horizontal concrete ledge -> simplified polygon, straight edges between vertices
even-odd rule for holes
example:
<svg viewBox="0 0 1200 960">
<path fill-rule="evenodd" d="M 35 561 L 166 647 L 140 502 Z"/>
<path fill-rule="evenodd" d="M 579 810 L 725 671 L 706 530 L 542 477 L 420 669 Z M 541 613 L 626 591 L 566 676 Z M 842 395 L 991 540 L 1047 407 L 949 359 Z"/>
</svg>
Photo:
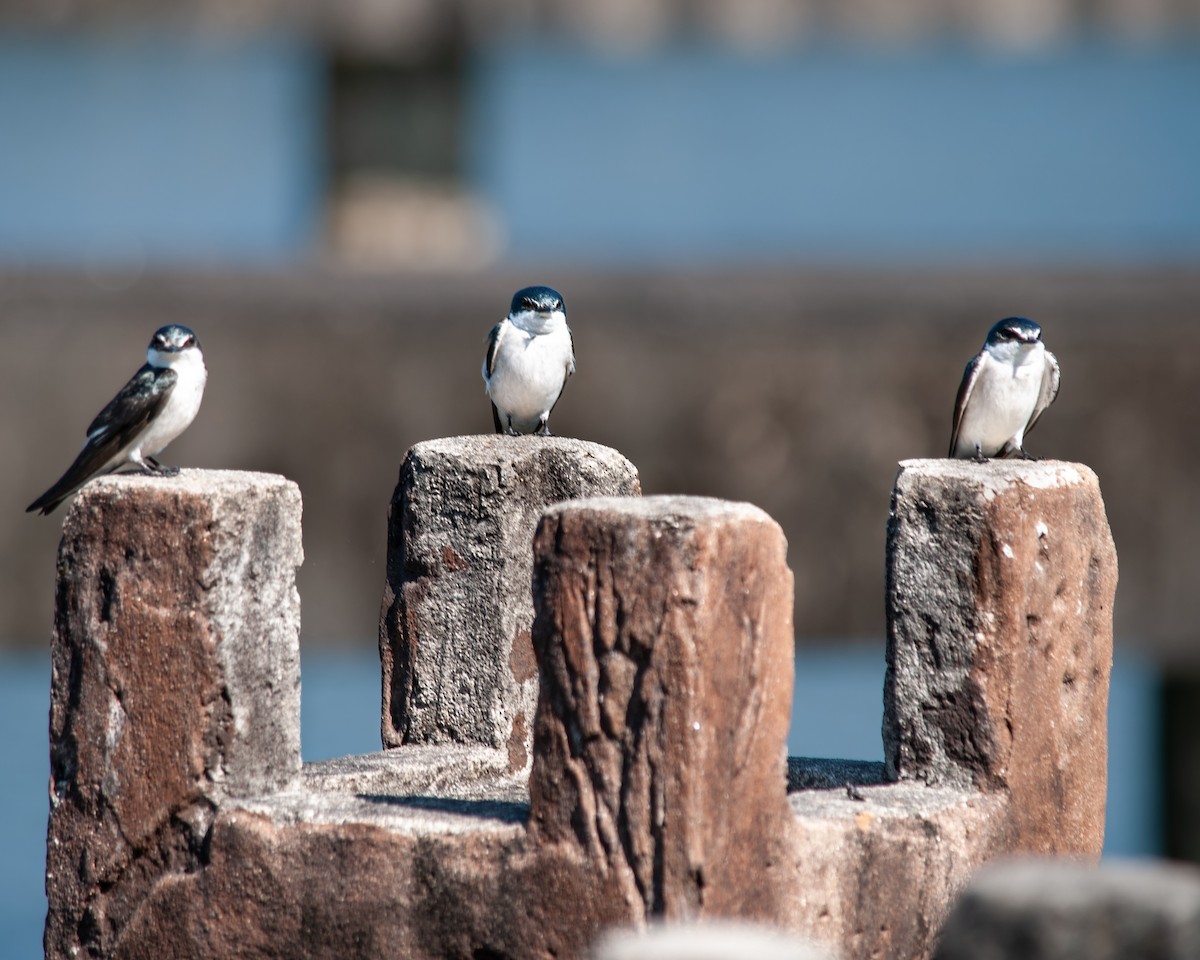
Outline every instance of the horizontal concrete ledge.
<svg viewBox="0 0 1200 960">
<path fill-rule="evenodd" d="M 236 818 L 240 812 L 265 817 L 274 827 L 366 827 L 403 837 L 435 838 L 441 836 L 483 833 L 510 840 L 525 835 L 529 805 L 500 800 L 465 800 L 440 796 L 410 795 L 403 796 L 345 793 L 281 793 L 265 797 L 231 802 L 221 808 L 220 816 Z"/>
<path fill-rule="evenodd" d="M 344 757 L 305 764 L 297 789 L 243 799 L 227 807 L 266 816 L 275 825 L 358 824 L 401 833 L 449 834 L 511 826 L 523 828 L 528 818 L 528 795 L 524 778 L 508 773 L 507 751 L 476 746 L 446 745 L 413 745 L 389 751 Z"/>
<path fill-rule="evenodd" d="M 856 786 L 885 784 L 885 766 L 883 762 L 811 758 L 805 757 L 789 757 L 787 763 L 787 788 L 789 792 L 813 789 L 826 789 L 843 788 L 848 784 Z"/>
<path fill-rule="evenodd" d="M 428 792 L 465 799 L 495 797 L 500 790 L 518 789 L 528 798 L 521 778 L 508 776 L 506 750 L 474 745 L 410 745 L 399 749 L 348 756 L 305 764 L 302 773 L 305 789 L 316 792 L 349 792 L 400 795 Z M 510 781 L 512 786 L 499 786 Z"/>
<path fill-rule="evenodd" d="M 1006 804 L 1003 798 L 971 790 L 951 787 L 935 787 L 914 783 L 877 783 L 873 785 L 851 785 L 853 791 L 848 791 L 844 783 L 835 788 L 805 789 L 789 793 L 789 802 L 794 813 L 802 820 L 814 825 L 819 821 L 846 821 L 847 826 L 859 830 L 863 827 L 863 816 L 873 819 L 916 822 L 946 815 L 965 816 L 966 820 L 982 822 L 1003 810 Z"/>
</svg>

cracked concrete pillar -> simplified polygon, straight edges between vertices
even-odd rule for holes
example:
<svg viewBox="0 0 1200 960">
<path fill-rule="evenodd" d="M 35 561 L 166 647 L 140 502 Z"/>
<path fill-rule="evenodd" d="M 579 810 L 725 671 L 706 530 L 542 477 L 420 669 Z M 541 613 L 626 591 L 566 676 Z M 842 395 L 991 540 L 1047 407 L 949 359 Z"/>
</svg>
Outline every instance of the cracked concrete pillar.
<svg viewBox="0 0 1200 960">
<path fill-rule="evenodd" d="M 379 626 L 383 697 L 381 731 L 384 748 L 414 743 L 473 743 L 507 750 L 509 768 L 522 771 L 527 765 L 538 679 L 529 635 L 534 613 L 531 596 L 532 538 L 543 508 L 572 498 L 602 495 L 634 496 L 641 492 L 636 468 L 616 450 L 576 439 L 482 435 L 433 440 L 416 444 L 406 456 L 389 511 L 387 577 Z"/>
<path fill-rule="evenodd" d="M 697 497 L 579 500 L 546 510 L 534 541 L 535 646 L 542 682 L 536 720 L 534 762 L 530 777 L 531 831 L 540 843 L 575 848 L 616 891 L 634 921 L 654 916 L 680 920 L 725 916 L 780 922 L 791 907 L 791 811 L 785 794 L 786 748 L 793 679 L 792 580 L 782 530 L 766 513 L 751 505 Z"/>
<path fill-rule="evenodd" d="M 1106 712 L 1112 656 L 1113 605 L 1117 580 L 1117 559 L 1095 473 L 1083 465 L 1063 462 L 913 460 L 902 462 L 893 493 L 887 552 L 887 668 L 883 732 L 887 777 L 978 788 L 1009 796 L 1010 850 L 1099 855 L 1103 840 L 1106 780 Z"/>
<path fill-rule="evenodd" d="M 294 575 L 302 560 L 299 490 L 281 477 L 262 474 L 189 470 L 174 478 L 106 477 L 87 484 L 68 512 L 59 549 L 51 691 L 51 807 L 47 862 L 46 957 L 111 956 L 114 939 L 162 873 L 192 871 L 205 860 L 208 831 L 216 805 L 226 798 L 250 796 L 286 787 L 299 775 L 299 602 Z"/>
</svg>

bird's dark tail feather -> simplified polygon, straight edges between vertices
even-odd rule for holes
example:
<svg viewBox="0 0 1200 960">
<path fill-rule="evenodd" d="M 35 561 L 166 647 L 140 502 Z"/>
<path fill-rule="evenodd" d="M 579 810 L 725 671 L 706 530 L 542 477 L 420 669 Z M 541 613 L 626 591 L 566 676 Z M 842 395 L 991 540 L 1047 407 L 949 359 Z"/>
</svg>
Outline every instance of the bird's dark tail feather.
<svg viewBox="0 0 1200 960">
<path fill-rule="evenodd" d="M 26 508 L 26 512 L 38 512 L 42 515 L 47 515 L 54 511 L 59 505 L 85 485 L 92 477 L 108 473 L 112 470 L 101 471 L 91 468 L 84 462 L 86 450 L 56 483 Z"/>
<path fill-rule="evenodd" d="M 75 491 L 71 490 L 60 492 L 57 484 L 41 496 L 26 508 L 26 513 L 36 511 L 41 515 L 47 515 L 54 511 L 57 507 Z"/>
</svg>

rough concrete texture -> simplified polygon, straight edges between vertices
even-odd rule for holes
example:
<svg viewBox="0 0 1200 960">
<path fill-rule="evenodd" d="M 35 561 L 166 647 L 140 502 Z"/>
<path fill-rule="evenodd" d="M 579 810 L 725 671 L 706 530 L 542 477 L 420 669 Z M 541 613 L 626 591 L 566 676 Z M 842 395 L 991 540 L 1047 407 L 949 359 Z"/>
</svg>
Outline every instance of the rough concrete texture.
<svg viewBox="0 0 1200 960">
<path fill-rule="evenodd" d="M 302 559 L 299 492 L 293 483 L 272 475 L 187 470 L 175 478 L 109 477 L 87 484 L 67 514 L 59 551 L 50 715 L 52 789 L 47 864 L 47 956 L 74 956 L 78 951 L 106 954 L 159 872 L 191 870 L 200 858 L 215 807 L 225 799 L 291 786 L 300 771 L 299 716 L 299 601 L 294 578 Z"/>
<path fill-rule="evenodd" d="M 533 610 L 530 590 L 532 537 L 542 508 L 560 501 L 595 495 L 635 495 L 641 492 L 636 468 L 615 450 L 575 439 L 486 435 L 433 440 L 417 444 L 408 451 L 389 510 L 387 575 L 380 622 L 380 651 L 383 675 L 382 741 L 385 748 L 414 743 L 461 742 L 507 749 L 512 769 L 527 769 L 537 688 L 536 669 L 530 639 Z"/>
<path fill-rule="evenodd" d="M 773 921 L 785 916 L 790 894 L 787 856 L 791 822 L 783 781 L 793 676 L 792 575 L 786 564 L 786 540 L 776 522 L 754 506 L 702 498 L 656 497 L 640 499 L 600 498 L 563 504 L 545 511 L 534 540 L 534 643 L 541 679 L 530 784 L 531 828 L 542 843 L 576 846 L 616 885 L 633 918 L 655 916 L 683 920 L 724 915 Z"/>
<path fill-rule="evenodd" d="M 1112 621 L 1118 564 L 1096 476 L 1086 466 L 1061 462 L 914 460 L 903 462 L 895 483 L 888 532 L 887 603 L 888 637 L 883 734 L 888 778 L 974 786 L 1011 795 L 1012 850 L 1098 855 L 1103 841 L 1106 776 L 1106 711 L 1112 652 Z"/>
<path fill-rule="evenodd" d="M 897 486 L 890 575 L 896 613 L 889 689 L 893 744 L 932 742 L 945 768 L 892 766 L 909 776 L 889 783 L 885 764 L 784 757 L 792 688 L 791 578 L 781 529 L 755 506 L 699 498 L 623 497 L 565 502 L 545 510 L 532 540 L 529 580 L 536 612 L 531 639 L 539 681 L 531 772 L 513 765 L 508 743 L 424 743 L 297 767 L 294 570 L 300 558 L 297 493 L 279 478 L 191 473 L 178 480 L 109 480 L 86 489 L 68 516 L 60 560 L 51 733 L 55 794 L 48 861 L 47 957 L 220 959 L 235 956 L 306 958 L 583 958 L 603 933 L 661 918 L 679 922 L 728 918 L 770 923 L 846 959 L 928 957 L 951 904 L 981 863 L 1040 844 L 1054 850 L 1094 852 L 1103 791 L 1104 726 L 1089 713 L 1107 680 L 1107 660 L 1059 691 L 1063 665 L 1091 663 L 1092 642 L 1054 602 L 1075 603 L 1106 651 L 1111 638 L 1112 557 L 1096 547 L 1094 477 L 1071 465 L 906 465 Z M 965 753 L 934 704 L 975 690 L 969 733 L 988 749 Z M 1034 551 L 1024 585 L 1003 567 Z M 1080 568 L 1096 571 L 1088 594 L 1071 579 Z M 956 622 L 977 626 L 965 643 L 949 630 Z M 924 611 L 929 633 L 915 634 L 912 619 Z M 468 702 L 480 685 L 444 693 Z M 894 697 L 943 697 L 909 707 Z M 1027 471 L 1019 481 L 991 480 L 1013 469 Z M 993 727 L 1016 720 L 1001 741 Z M 1096 564 L 1079 559 L 1095 546 Z"/>
<path fill-rule="evenodd" d="M 794 815 L 792 865 L 797 884 L 787 928 L 845 958 L 927 958 L 951 905 L 976 868 L 1004 849 L 1007 809 L 1005 796 L 983 794 L 971 788 L 934 787 L 914 782 L 878 785 L 853 785 L 853 795 L 845 788 L 793 791 L 788 798 Z"/>
<path fill-rule="evenodd" d="M 939 960 L 1124 960 L 1193 960 L 1200 955 L 1200 869 L 1190 865 L 1143 862 L 1108 864 L 1098 869 L 1071 862 L 1033 859 L 990 866 L 979 873 L 955 907 L 942 933 L 935 957 Z"/>
<path fill-rule="evenodd" d="M 121 932 L 111 956 L 132 960 L 159 960 L 164 957 L 221 960 L 229 957 L 328 958 L 504 960 L 508 958 L 581 958 L 602 930 L 630 922 L 617 891 L 572 849 L 541 849 L 532 844 L 523 822 L 485 805 L 426 798 L 382 797 L 374 801 L 347 794 L 322 801 L 342 809 L 341 817 L 310 822 L 290 816 L 286 797 L 224 804 L 213 821 L 202 869 L 163 875 Z"/>
</svg>

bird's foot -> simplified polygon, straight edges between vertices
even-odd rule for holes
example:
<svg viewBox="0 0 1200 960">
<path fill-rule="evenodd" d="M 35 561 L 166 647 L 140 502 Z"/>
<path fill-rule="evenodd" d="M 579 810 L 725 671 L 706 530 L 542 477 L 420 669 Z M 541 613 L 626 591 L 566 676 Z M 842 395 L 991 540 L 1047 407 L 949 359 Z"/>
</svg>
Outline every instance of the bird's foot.
<svg viewBox="0 0 1200 960">
<path fill-rule="evenodd" d="M 989 461 L 989 458 L 983 455 L 980 444 L 976 444 L 974 453 L 971 458 L 975 463 L 985 463 Z"/>
<path fill-rule="evenodd" d="M 1017 453 L 1019 458 L 1028 461 L 1039 461 L 1041 458 L 1035 455 L 1029 453 L 1023 448 L 1018 448 Z"/>
<path fill-rule="evenodd" d="M 166 466 L 153 457 L 144 457 L 140 472 L 146 474 L 164 477 L 174 477 L 179 475 L 181 471 L 179 467 L 175 466 Z"/>
<path fill-rule="evenodd" d="M 539 436 L 548 437 L 553 436 L 548 426 L 548 418 L 544 418 L 540 420 L 537 428 L 535 434 Z"/>
</svg>

